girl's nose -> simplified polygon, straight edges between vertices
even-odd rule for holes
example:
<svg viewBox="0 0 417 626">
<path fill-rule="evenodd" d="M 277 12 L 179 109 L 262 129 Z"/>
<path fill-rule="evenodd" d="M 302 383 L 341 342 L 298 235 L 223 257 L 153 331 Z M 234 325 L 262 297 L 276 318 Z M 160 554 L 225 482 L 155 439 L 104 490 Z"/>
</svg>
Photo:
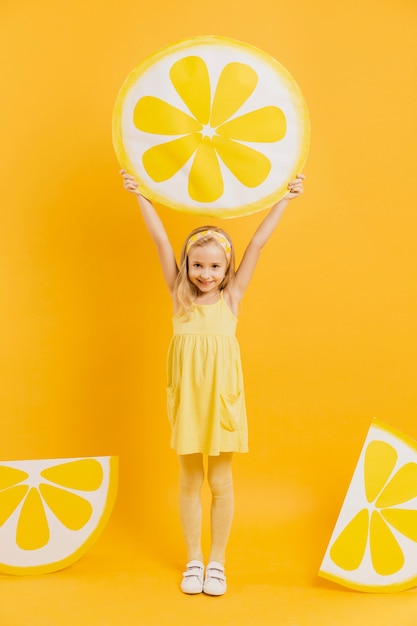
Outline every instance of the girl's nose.
<svg viewBox="0 0 417 626">
<path fill-rule="evenodd" d="M 202 277 L 208 277 L 209 273 L 208 272 L 208 268 L 202 268 L 202 269 L 201 273 Z"/>
</svg>

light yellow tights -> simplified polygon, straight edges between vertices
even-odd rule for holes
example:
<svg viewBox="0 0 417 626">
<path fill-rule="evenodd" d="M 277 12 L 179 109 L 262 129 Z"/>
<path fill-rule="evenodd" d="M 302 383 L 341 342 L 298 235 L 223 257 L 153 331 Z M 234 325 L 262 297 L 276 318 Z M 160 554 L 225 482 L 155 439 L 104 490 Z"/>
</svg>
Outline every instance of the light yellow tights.
<svg viewBox="0 0 417 626">
<path fill-rule="evenodd" d="M 211 512 L 211 549 L 209 561 L 216 561 L 224 564 L 226 547 L 229 537 L 234 511 L 234 495 L 233 491 L 232 462 L 233 453 L 222 453 L 218 456 L 208 456 L 208 482 L 212 493 Z M 204 478 L 203 454 L 191 454 L 189 455 L 179 455 L 180 473 L 180 489 L 179 502 L 180 516 L 187 549 L 188 561 L 196 559 L 203 561 L 201 542 L 202 519 L 201 490 Z"/>
</svg>

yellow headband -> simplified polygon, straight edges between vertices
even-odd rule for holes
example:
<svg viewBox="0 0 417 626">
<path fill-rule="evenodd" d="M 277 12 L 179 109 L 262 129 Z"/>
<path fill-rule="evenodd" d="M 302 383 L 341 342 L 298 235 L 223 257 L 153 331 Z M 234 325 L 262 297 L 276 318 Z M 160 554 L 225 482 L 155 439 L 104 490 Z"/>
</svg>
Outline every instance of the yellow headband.
<svg viewBox="0 0 417 626">
<path fill-rule="evenodd" d="M 229 262 L 231 255 L 231 244 L 227 238 L 219 232 L 210 230 L 206 230 L 199 232 L 190 237 L 186 245 L 186 252 L 187 255 L 190 249 L 196 242 L 205 237 L 210 237 L 214 239 L 224 250 L 227 262 Z"/>
</svg>

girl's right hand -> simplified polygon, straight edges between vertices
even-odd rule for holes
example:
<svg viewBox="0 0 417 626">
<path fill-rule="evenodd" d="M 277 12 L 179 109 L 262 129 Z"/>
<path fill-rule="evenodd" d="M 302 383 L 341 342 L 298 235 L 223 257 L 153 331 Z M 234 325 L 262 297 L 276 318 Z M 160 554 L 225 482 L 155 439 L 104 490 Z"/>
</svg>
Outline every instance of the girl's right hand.
<svg viewBox="0 0 417 626">
<path fill-rule="evenodd" d="M 291 200 L 301 195 L 304 191 L 303 182 L 306 176 L 302 174 L 297 174 L 295 179 L 288 184 L 288 188 L 289 192 L 287 193 L 285 197 L 287 200 Z"/>
<path fill-rule="evenodd" d="M 126 170 L 122 169 L 120 173 L 123 178 L 124 189 L 127 191 L 136 195 L 140 195 L 138 188 L 139 185 L 135 178 L 132 175 L 128 174 Z"/>
</svg>

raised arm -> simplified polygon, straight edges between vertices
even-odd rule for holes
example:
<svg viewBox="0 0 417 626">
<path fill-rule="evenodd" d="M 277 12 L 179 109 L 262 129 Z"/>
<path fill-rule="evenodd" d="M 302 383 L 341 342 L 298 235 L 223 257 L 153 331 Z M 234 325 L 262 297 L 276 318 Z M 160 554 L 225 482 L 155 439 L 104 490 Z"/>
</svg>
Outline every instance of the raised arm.
<svg viewBox="0 0 417 626">
<path fill-rule="evenodd" d="M 161 220 L 151 202 L 141 195 L 138 190 L 138 184 L 134 177 L 128 174 L 125 170 L 121 170 L 121 174 L 124 180 L 124 188 L 128 191 L 136 195 L 143 219 L 147 229 L 152 239 L 156 246 L 162 269 L 163 275 L 171 295 L 173 294 L 174 286 L 178 270 L 173 249 Z"/>
<path fill-rule="evenodd" d="M 246 249 L 239 267 L 236 273 L 235 280 L 232 287 L 233 291 L 232 298 L 238 303 L 242 297 L 251 279 L 262 250 L 274 231 L 289 201 L 300 196 L 303 192 L 303 185 L 304 175 L 298 174 L 295 180 L 291 181 L 288 185 L 289 191 L 287 195 L 273 206 L 268 213 L 255 232 Z"/>
</svg>

